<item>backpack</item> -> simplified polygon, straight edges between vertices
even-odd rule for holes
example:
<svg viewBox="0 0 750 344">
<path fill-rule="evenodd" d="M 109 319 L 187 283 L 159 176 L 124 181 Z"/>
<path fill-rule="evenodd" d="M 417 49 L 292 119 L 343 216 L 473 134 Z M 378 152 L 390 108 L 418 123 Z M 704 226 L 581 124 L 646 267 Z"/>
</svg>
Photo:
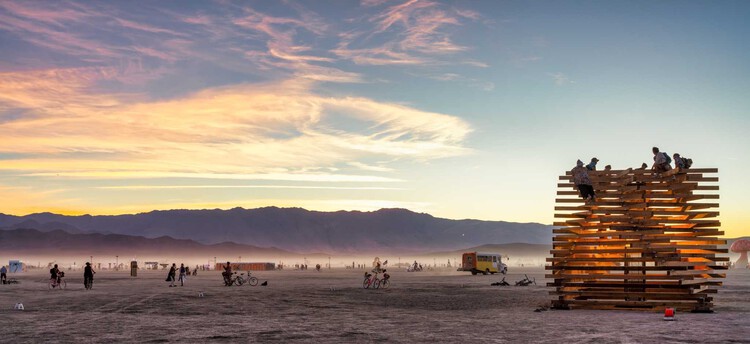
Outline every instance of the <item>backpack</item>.
<svg viewBox="0 0 750 344">
<path fill-rule="evenodd" d="M 672 163 L 672 159 L 666 152 L 662 152 L 663 156 L 664 155 L 666 159 L 666 164 L 670 164 Z"/>
</svg>

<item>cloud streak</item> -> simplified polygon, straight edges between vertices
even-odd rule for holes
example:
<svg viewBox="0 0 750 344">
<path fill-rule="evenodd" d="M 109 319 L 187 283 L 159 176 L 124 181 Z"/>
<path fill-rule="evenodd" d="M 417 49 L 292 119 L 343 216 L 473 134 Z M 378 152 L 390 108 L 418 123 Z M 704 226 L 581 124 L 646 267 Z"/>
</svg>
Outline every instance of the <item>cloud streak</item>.
<svg viewBox="0 0 750 344">
<path fill-rule="evenodd" d="M 403 159 L 422 161 L 466 154 L 471 151 L 461 145 L 472 128 L 465 121 L 453 116 L 423 111 L 402 105 L 380 102 L 360 97 L 320 97 L 312 91 L 310 83 L 291 81 L 262 85 L 244 84 L 208 89 L 173 100 L 129 102 L 114 94 L 92 94 L 86 91 L 100 79 L 109 77 L 108 71 L 95 69 L 45 71 L 16 75 L 0 74 L 0 80 L 16 81 L 0 84 L 0 101 L 6 112 L 25 111 L 36 115 L 9 120 L 0 126 L 0 133 L 5 139 L 0 144 L 0 151 L 21 154 L 27 158 L 5 160 L 2 169 L 20 171 L 27 176 L 130 179 L 149 178 L 197 178 L 373 182 L 396 181 L 392 178 L 348 175 L 333 172 L 337 166 L 362 167 L 356 161 Z M 340 127 L 341 122 L 358 123 L 354 126 Z M 363 167 L 364 171 L 372 172 L 378 169 Z"/>
</svg>

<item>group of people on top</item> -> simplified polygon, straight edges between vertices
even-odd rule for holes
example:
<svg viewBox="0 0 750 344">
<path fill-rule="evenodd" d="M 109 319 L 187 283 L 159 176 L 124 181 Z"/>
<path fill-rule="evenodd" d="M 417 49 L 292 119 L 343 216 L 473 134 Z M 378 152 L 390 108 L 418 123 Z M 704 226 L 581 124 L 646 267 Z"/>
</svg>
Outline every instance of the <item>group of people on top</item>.
<svg viewBox="0 0 750 344">
<path fill-rule="evenodd" d="M 590 163 L 585 165 L 580 159 L 576 161 L 576 166 L 571 170 L 574 184 L 579 191 L 581 197 L 588 203 L 596 200 L 595 192 L 587 171 L 595 171 L 599 159 L 595 157 L 591 159 Z M 675 168 L 682 170 L 689 169 L 692 165 L 692 159 L 681 157 L 679 153 L 674 153 L 672 158 L 665 152 L 661 152 L 657 146 L 652 148 L 654 162 L 651 169 L 656 173 L 662 173 L 667 172 L 673 169 L 671 164 L 674 160 Z M 603 169 L 606 171 L 610 170 L 612 166 L 608 165 Z M 644 169 L 648 166 L 644 163 L 640 168 Z"/>
</svg>

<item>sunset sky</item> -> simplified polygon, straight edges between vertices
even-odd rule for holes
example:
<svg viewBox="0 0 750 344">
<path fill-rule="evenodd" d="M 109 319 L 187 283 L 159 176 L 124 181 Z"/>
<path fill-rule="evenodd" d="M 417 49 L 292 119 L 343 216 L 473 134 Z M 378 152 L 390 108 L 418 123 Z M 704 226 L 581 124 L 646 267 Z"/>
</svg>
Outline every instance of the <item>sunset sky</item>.
<svg viewBox="0 0 750 344">
<path fill-rule="evenodd" d="M 750 1 L 402 1 L 365 0 L 361 1 L 160 1 L 74 2 L 0 1 L 0 212 L 18 215 L 46 211 L 70 214 L 120 214 L 172 208 L 301 207 L 313 210 L 374 210 L 385 207 L 401 207 L 442 217 L 552 223 L 557 176 L 594 156 L 618 169 L 652 162 L 651 146 L 692 158 L 696 167 L 719 167 L 722 229 L 730 236 L 750 235 L 750 156 Z"/>
</svg>

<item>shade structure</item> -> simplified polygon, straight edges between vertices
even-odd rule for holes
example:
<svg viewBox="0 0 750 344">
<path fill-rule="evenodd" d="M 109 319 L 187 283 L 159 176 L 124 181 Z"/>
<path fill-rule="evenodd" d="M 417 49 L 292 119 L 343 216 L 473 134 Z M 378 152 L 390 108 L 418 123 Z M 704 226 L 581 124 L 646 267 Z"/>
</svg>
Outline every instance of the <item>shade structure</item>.
<svg viewBox="0 0 750 344">
<path fill-rule="evenodd" d="M 549 294 L 554 295 L 553 308 L 634 309 L 661 311 L 668 307 L 684 311 L 711 312 L 713 297 L 721 283 L 729 258 L 716 255 L 727 252 L 725 240 L 720 239 L 719 204 L 718 168 L 697 168 L 683 170 L 676 169 L 660 174 L 647 169 L 588 171 L 597 196 L 595 201 L 587 203 L 580 197 L 569 172 L 559 177 L 555 214 L 556 219 L 550 263 L 546 268 L 552 272 L 545 277 L 554 280 L 547 285 L 556 289 Z"/>
</svg>

